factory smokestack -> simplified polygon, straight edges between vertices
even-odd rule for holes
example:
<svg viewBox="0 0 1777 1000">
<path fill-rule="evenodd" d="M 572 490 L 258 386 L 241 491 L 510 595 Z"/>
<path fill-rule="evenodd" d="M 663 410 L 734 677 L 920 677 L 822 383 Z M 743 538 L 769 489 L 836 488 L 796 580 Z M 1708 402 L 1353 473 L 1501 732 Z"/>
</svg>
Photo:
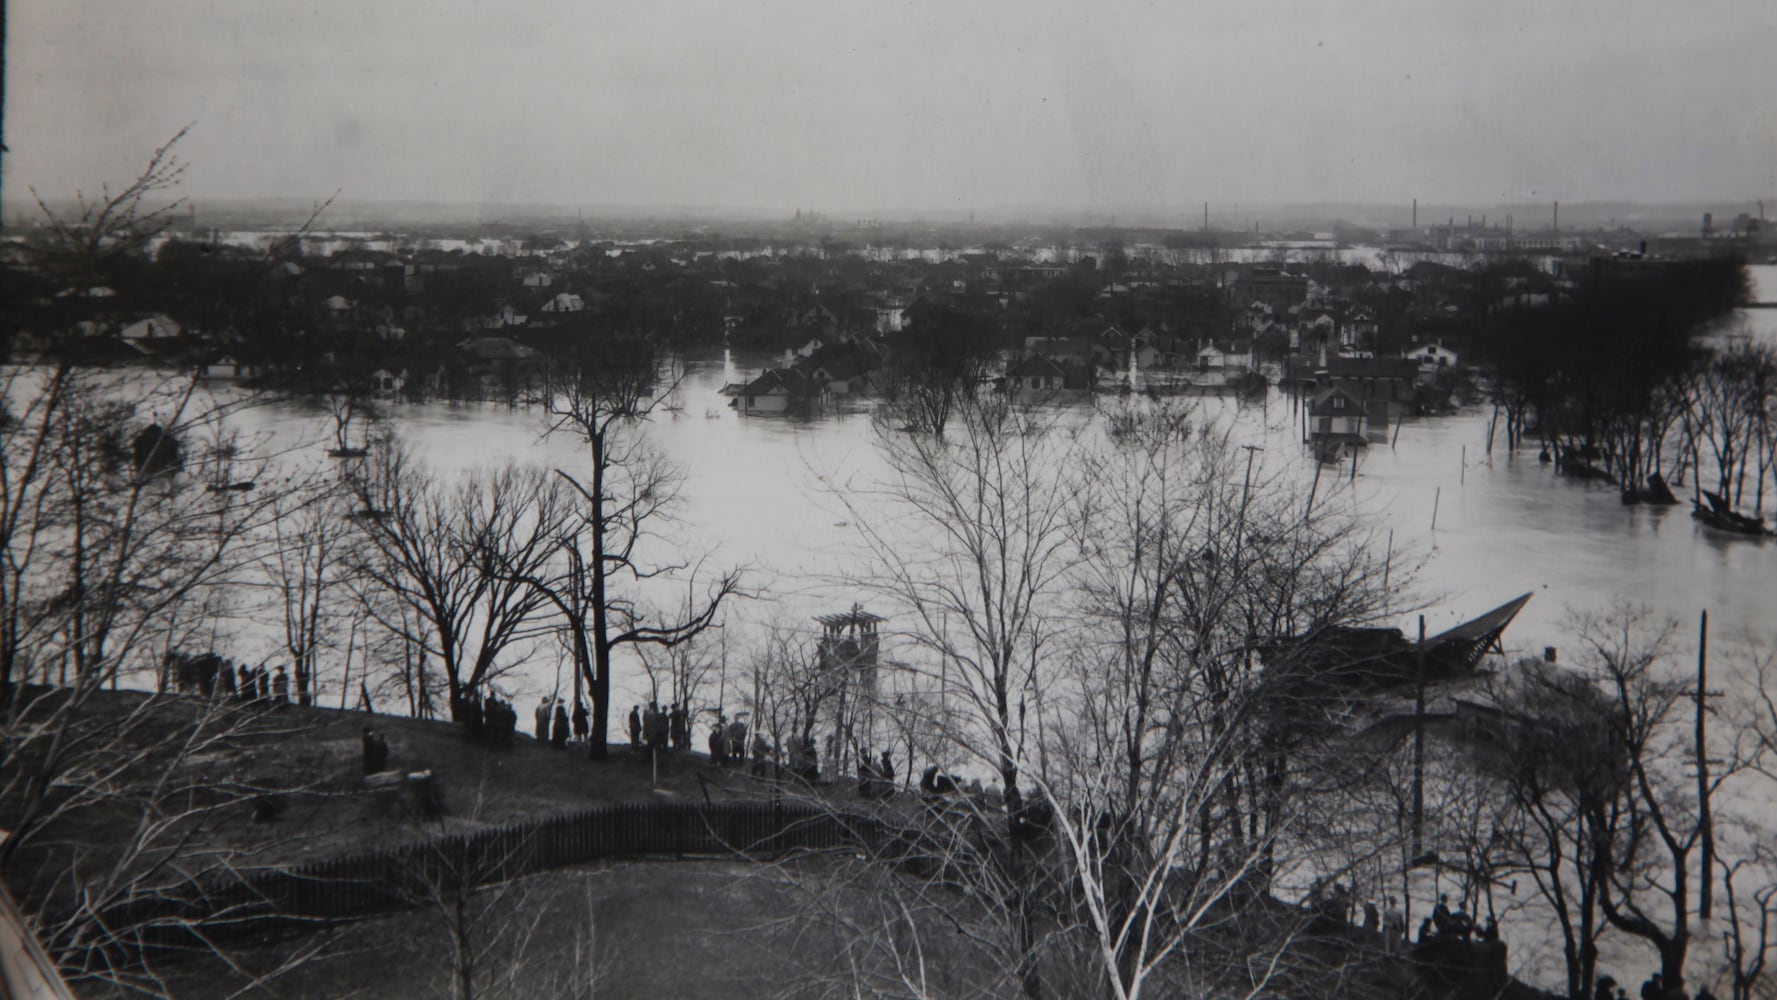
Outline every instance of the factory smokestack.
<svg viewBox="0 0 1777 1000">
<path fill-rule="evenodd" d="M 1411 227 L 1417 230 L 1417 199 L 1415 198 L 1412 203 L 1412 220 Z"/>
<path fill-rule="evenodd" d="M 1553 229 L 1558 232 L 1559 230 L 1559 204 L 1558 200 L 1553 203 Z"/>
</svg>

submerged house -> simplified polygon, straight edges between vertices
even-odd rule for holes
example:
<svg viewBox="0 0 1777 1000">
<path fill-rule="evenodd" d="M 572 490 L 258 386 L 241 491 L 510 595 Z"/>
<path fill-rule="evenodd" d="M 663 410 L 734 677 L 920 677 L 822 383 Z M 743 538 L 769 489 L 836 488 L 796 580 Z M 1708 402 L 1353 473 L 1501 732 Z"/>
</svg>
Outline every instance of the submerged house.
<svg viewBox="0 0 1777 1000">
<path fill-rule="evenodd" d="M 1318 450 L 1337 451 L 1347 446 L 1362 447 L 1372 442 L 1382 443 L 1387 440 L 1389 420 L 1388 401 L 1380 399 L 1360 400 L 1347 386 L 1336 384 L 1314 394 L 1309 401 L 1309 439 Z"/>
<path fill-rule="evenodd" d="M 1025 403 L 1037 402 L 1050 398 L 1067 387 L 1068 373 L 1060 364 L 1046 357 L 1036 356 L 1016 360 L 1008 366 L 1003 385 L 1008 398 L 1014 402 Z"/>
<path fill-rule="evenodd" d="M 769 369 L 733 393 L 735 400 L 734 406 L 744 415 L 785 413 L 793 408 L 811 403 L 822 397 L 824 390 L 822 385 L 796 369 L 788 368 Z"/>
</svg>

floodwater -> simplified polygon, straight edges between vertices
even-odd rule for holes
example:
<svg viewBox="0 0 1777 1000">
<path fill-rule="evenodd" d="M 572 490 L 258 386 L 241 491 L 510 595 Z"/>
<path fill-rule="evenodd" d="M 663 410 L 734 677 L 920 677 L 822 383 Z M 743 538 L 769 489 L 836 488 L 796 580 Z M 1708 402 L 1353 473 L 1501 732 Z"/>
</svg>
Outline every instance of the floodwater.
<svg viewBox="0 0 1777 1000">
<path fill-rule="evenodd" d="M 1487 453 L 1490 409 L 1478 406 L 1452 416 L 1405 419 L 1391 445 L 1372 445 L 1359 456 L 1355 480 L 1348 464 L 1323 468 L 1321 489 L 1347 489 L 1380 545 L 1421 568 L 1413 584 L 1401 589 L 1399 626 L 1410 635 L 1417 628 L 1412 608 L 1425 607 L 1427 632 L 1434 633 L 1529 591 L 1535 595 L 1505 636 L 1513 655 L 1569 646 L 1571 614 L 1606 611 L 1619 598 L 1681 621 L 1681 642 L 1691 644 L 1699 611 L 1709 611 L 1712 647 L 1725 662 L 1754 638 L 1777 641 L 1772 599 L 1777 593 L 1777 543 L 1724 536 L 1694 523 L 1685 504 L 1670 508 L 1624 507 L 1612 487 L 1559 479 L 1531 448 L 1508 454 L 1501 434 Z M 682 501 L 654 544 L 660 559 L 706 556 L 710 572 L 742 565 L 759 597 L 735 603 L 729 640 L 738 655 L 767 623 L 812 629 L 808 616 L 847 608 L 865 597 L 844 582 L 858 551 L 857 523 L 882 512 L 845 507 L 883 475 L 869 414 L 860 408 L 807 419 L 740 416 L 718 392 L 724 384 L 747 379 L 779 359 L 717 352 L 687 360 L 675 410 L 658 412 L 644 433 L 683 471 Z M 588 466 L 581 444 L 569 437 L 544 438 L 540 413 L 483 404 L 394 406 L 392 423 L 428 464 L 448 474 L 512 459 L 580 472 Z M 1234 424 L 1237 438 L 1264 446 L 1261 461 L 1308 478 L 1313 473 L 1286 396 L 1274 390 L 1264 406 L 1205 400 L 1204 414 Z M 320 455 L 327 418 L 313 411 L 271 406 L 242 415 L 244 429 L 267 430 L 285 442 L 306 434 Z M 555 686 L 556 665 L 552 654 L 528 664 L 518 694 L 535 694 Z M 1756 335 L 1777 344 L 1777 309 L 1753 309 L 1737 319 Z M 1777 301 L 1777 266 L 1752 267 L 1756 301 Z M 271 645 L 243 633 L 242 643 Z"/>
<path fill-rule="evenodd" d="M 1614 488 L 1559 479 L 1531 447 L 1508 454 L 1501 434 L 1488 454 L 1489 408 L 1475 407 L 1451 416 L 1405 420 L 1393 445 L 1371 445 L 1352 466 L 1323 467 L 1319 490 L 1345 490 L 1381 545 L 1422 569 L 1401 592 L 1398 626 L 1412 635 L 1416 608 L 1425 607 L 1427 631 L 1435 633 L 1529 591 L 1534 596 L 1504 637 L 1513 658 L 1556 646 L 1565 662 L 1577 657 L 1571 615 L 1606 611 L 1618 599 L 1643 605 L 1678 622 L 1674 670 L 1688 669 L 1699 611 L 1710 613 L 1711 672 L 1733 699 L 1749 696 L 1751 678 L 1736 675 L 1755 647 L 1776 644 L 1777 542 L 1721 536 L 1691 520 L 1687 504 L 1669 508 L 1623 506 Z M 883 513 L 866 505 L 851 511 L 838 497 L 852 487 L 867 488 L 884 472 L 868 412 L 838 412 L 807 420 L 739 416 L 718 391 L 724 384 L 748 378 L 778 359 L 715 354 L 688 361 L 676 410 L 658 413 L 645 434 L 683 470 L 682 505 L 655 550 L 663 556 L 708 554 L 710 567 L 745 566 L 760 598 L 735 603 L 728 636 L 738 659 L 768 622 L 812 630 L 809 615 L 846 608 L 865 597 L 843 582 L 857 546 L 857 521 Z M 492 406 L 431 404 L 395 408 L 393 423 L 427 462 L 447 474 L 514 458 L 584 472 L 587 456 L 572 438 L 543 438 L 538 413 Z M 1204 401 L 1205 415 L 1233 423 L 1238 439 L 1262 445 L 1261 461 L 1305 478 L 1314 474 L 1287 397 L 1274 391 L 1263 406 Z M 1510 918 L 1515 967 L 1540 981 L 1554 981 L 1559 967 L 1535 905 Z M 288 439 L 305 426 L 320 454 L 326 418 L 311 411 L 270 408 L 245 414 L 242 421 Z M 557 684 L 556 660 L 545 652 L 504 685 L 524 705 Z M 1617 974 L 1645 974 L 1646 954 L 1614 941 L 1606 958 Z M 616 706 L 645 699 L 645 680 L 631 663 L 617 677 Z M 1777 344 L 1777 310 L 1746 310 L 1739 320 L 1758 336 Z M 1777 301 L 1777 267 L 1753 268 L 1758 301 Z"/>
<path fill-rule="evenodd" d="M 1508 454 L 1500 433 L 1491 456 L 1486 452 L 1490 410 L 1477 407 L 1452 416 L 1405 419 L 1393 443 L 1364 449 L 1353 481 L 1349 463 L 1323 468 L 1321 490 L 1346 490 L 1375 533 L 1377 545 L 1422 566 L 1415 583 L 1401 592 L 1401 608 L 1425 607 L 1431 634 L 1529 591 L 1536 595 L 1506 634 L 1508 649 L 1520 652 L 1567 645 L 1569 613 L 1604 611 L 1619 597 L 1684 621 L 1690 635 L 1699 611 L 1709 610 L 1712 636 L 1724 643 L 1775 625 L 1770 615 L 1777 576 L 1777 544 L 1720 535 L 1693 522 L 1686 505 L 1664 508 L 1623 506 L 1613 487 L 1559 479 L 1531 447 Z M 657 413 L 645 433 L 683 471 L 682 502 L 655 544 L 659 557 L 707 555 L 709 567 L 743 566 L 764 599 L 736 602 L 734 640 L 767 621 L 806 627 L 811 614 L 844 609 L 864 597 L 843 582 L 858 549 L 857 524 L 882 512 L 845 506 L 883 474 L 866 412 L 839 412 L 805 420 L 739 415 L 718 392 L 723 384 L 751 376 L 776 359 L 717 355 L 690 361 L 679 391 L 680 410 Z M 428 463 L 446 474 L 513 458 L 580 473 L 588 466 L 581 444 L 568 437 L 543 438 L 540 414 L 496 406 L 431 404 L 394 408 L 394 425 Z M 1205 415 L 1235 424 L 1237 438 L 1263 444 L 1262 462 L 1308 477 L 1315 466 L 1302 447 L 1288 398 L 1275 390 L 1264 407 L 1205 400 Z M 275 408 L 251 414 L 254 425 L 309 428 L 319 441 L 325 417 Z M 1411 612 L 1396 623 L 1410 634 L 1417 627 Z M 537 681 L 551 687 L 554 661 Z"/>
</svg>

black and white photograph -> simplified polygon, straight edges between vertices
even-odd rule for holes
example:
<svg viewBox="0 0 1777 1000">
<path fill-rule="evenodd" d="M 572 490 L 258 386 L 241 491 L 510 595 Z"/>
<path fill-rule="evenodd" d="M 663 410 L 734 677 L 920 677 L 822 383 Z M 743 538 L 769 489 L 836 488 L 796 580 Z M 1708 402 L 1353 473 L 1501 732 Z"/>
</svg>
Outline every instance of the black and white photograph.
<svg viewBox="0 0 1777 1000">
<path fill-rule="evenodd" d="M 1351 0 L 1267 3 L 1015 0 L 8 0 L 0 42 L 0 998 L 218 1000 L 1777 1000 L 1777 5 L 1765 0 Z"/>
</svg>

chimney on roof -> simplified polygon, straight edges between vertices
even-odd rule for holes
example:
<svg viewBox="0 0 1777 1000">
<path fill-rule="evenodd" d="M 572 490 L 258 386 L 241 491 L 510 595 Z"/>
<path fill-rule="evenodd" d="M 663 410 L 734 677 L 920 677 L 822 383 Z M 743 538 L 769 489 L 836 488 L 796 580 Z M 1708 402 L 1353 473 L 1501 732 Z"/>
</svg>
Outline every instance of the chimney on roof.
<svg viewBox="0 0 1777 1000">
<path fill-rule="evenodd" d="M 1417 229 L 1417 200 L 1415 197 L 1412 203 L 1412 228 Z"/>
<path fill-rule="evenodd" d="M 1557 199 L 1553 204 L 1553 216 L 1552 227 L 1557 233 L 1559 230 L 1559 203 Z"/>
</svg>

